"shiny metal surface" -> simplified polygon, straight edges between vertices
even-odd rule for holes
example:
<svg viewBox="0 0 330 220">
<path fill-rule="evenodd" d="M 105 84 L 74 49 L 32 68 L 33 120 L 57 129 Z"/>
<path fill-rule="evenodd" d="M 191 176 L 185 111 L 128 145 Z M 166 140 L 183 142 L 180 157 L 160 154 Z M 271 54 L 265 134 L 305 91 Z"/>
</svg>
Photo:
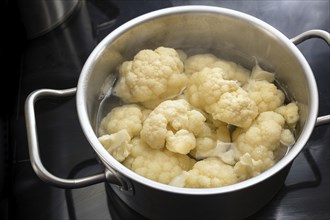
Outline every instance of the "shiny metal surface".
<svg viewBox="0 0 330 220">
<path fill-rule="evenodd" d="M 36 101 L 43 98 L 48 97 L 62 97 L 71 96 L 76 93 L 76 88 L 71 88 L 73 89 L 59 90 L 42 89 L 34 92 L 29 95 L 26 101 L 25 110 L 25 114 L 27 130 L 27 134 L 29 150 L 31 164 L 36 174 L 45 182 L 58 187 L 65 188 L 78 188 L 87 186 L 108 180 L 113 179 L 113 177 L 110 172 L 97 174 L 92 176 L 76 179 L 66 179 L 55 176 L 48 171 L 44 166 L 41 160 L 39 152 L 39 148 L 37 131 L 36 124 L 35 111 L 34 106 Z"/>
<path fill-rule="evenodd" d="M 315 38 L 319 38 L 323 40 L 330 46 L 330 35 L 328 32 L 321 30 L 311 30 L 304 32 L 295 37 L 291 39 L 292 42 L 297 45 L 309 39 Z M 330 124 L 330 115 L 324 115 L 326 116 L 321 116 L 317 118 L 315 126 L 317 127 L 318 126 Z"/>
<path fill-rule="evenodd" d="M 318 117 L 316 122 L 315 126 L 328 125 L 330 122 L 330 115 L 324 115 L 326 116 L 322 116 Z"/>
<path fill-rule="evenodd" d="M 79 4 L 80 0 L 28 0 L 30 1 L 22 0 L 18 0 L 18 4 L 20 8 L 22 20 L 24 24 L 27 35 L 30 39 L 40 36 L 50 31 L 65 21 L 73 12 Z"/>
<path fill-rule="evenodd" d="M 114 74 L 110 74 L 106 79 L 104 83 L 102 88 L 100 90 L 100 96 L 98 97 L 99 101 L 99 106 L 98 110 L 96 114 L 95 125 L 96 131 L 96 135 L 100 135 L 98 133 L 98 129 L 104 116 L 107 114 L 110 107 L 115 105 L 115 101 L 113 96 L 112 95 L 112 90 L 114 85 L 116 81 L 116 75 Z"/>
<path fill-rule="evenodd" d="M 330 44 L 330 34 L 328 32 L 321 30 L 310 30 L 305 32 L 304 32 L 297 36 L 291 39 L 291 40 L 294 44 L 298 44 L 303 42 L 308 39 L 314 38 L 318 38 L 323 39 L 329 46 Z"/>
<path fill-rule="evenodd" d="M 195 218 L 202 218 L 201 213 L 207 212 L 211 218 L 216 216 L 219 211 L 227 218 L 238 219 L 246 217 L 257 210 L 272 198 L 284 181 L 293 159 L 299 154 L 313 131 L 318 111 L 318 95 L 317 88 L 313 74 L 304 57 L 291 41 L 276 29 L 253 17 L 240 12 L 221 8 L 202 6 L 187 6 L 161 10 L 144 15 L 126 23 L 109 34 L 94 50 L 86 62 L 80 76 L 77 91 L 77 106 L 79 119 L 85 134 L 91 145 L 105 165 L 114 169 L 131 180 L 134 188 L 135 196 L 128 196 L 117 190 L 117 195 L 131 207 L 149 218 L 164 218 L 183 217 L 189 212 Z M 137 51 L 147 48 L 154 48 L 160 45 L 182 49 L 190 55 L 195 53 L 210 52 L 220 57 L 239 63 L 248 68 L 253 67 L 255 57 L 261 65 L 268 70 L 276 72 L 278 80 L 285 85 L 290 95 L 299 103 L 300 111 L 300 122 L 297 128 L 298 139 L 288 154 L 271 168 L 258 176 L 237 184 L 218 188 L 204 189 L 186 189 L 160 184 L 140 176 L 129 170 L 109 155 L 98 141 L 95 133 L 95 119 L 99 104 L 99 91 L 108 74 L 114 74 L 118 65 L 124 60 L 130 59 Z M 181 204 L 180 209 L 169 212 L 164 208 L 171 204 Z M 213 200 L 227 205 L 221 208 L 206 201 Z M 251 197 L 254 190 L 252 202 L 243 200 L 238 204 L 238 198 Z M 242 208 L 241 212 L 235 214 L 233 206 L 237 204 Z M 193 205 L 204 200 L 206 205 L 198 208 Z M 141 203 L 147 196 L 154 208 L 145 203 Z M 269 193 L 262 193 L 265 189 Z M 228 201 L 228 196 L 233 198 Z"/>
<path fill-rule="evenodd" d="M 172 192 L 194 194 L 209 194 L 231 191 L 254 184 L 274 174 L 291 161 L 299 152 L 307 140 L 314 126 L 318 107 L 317 89 L 312 71 L 302 55 L 289 39 L 267 24 L 251 16 L 236 11 L 214 7 L 200 6 L 186 6 L 167 9 L 150 13 L 137 18 L 123 25 L 112 32 L 96 47 L 84 65 L 78 84 L 77 93 L 77 106 L 79 118 L 84 132 L 96 152 L 105 163 L 137 181 L 155 188 Z M 300 125 L 298 129 L 299 138 L 289 154 L 268 172 L 250 180 L 231 186 L 214 189 L 187 189 L 165 186 L 146 179 L 130 171 L 110 156 L 98 141 L 94 131 L 95 117 L 99 104 L 98 98 L 102 85 L 109 73 L 114 73 L 121 61 L 132 57 L 135 52 L 145 48 L 153 48 L 160 45 L 179 48 L 191 53 L 191 50 L 202 52 L 212 52 L 219 56 L 235 61 L 247 67 L 254 66 L 254 56 L 261 65 L 267 67 L 276 72 L 278 79 L 287 87 L 290 94 L 299 103 L 301 112 Z M 240 30 L 246 35 L 239 35 Z M 292 71 L 296 74 L 286 74 Z"/>
</svg>

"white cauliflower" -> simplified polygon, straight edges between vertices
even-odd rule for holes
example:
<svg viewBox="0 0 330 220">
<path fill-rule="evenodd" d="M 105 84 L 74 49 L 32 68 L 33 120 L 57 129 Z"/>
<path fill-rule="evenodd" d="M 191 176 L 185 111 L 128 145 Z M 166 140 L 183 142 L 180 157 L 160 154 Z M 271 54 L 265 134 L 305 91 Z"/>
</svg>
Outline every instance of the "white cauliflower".
<svg viewBox="0 0 330 220">
<path fill-rule="evenodd" d="M 234 169 L 236 176 L 237 174 L 238 181 L 242 181 L 258 175 L 266 169 L 270 168 L 274 163 L 274 160 L 270 159 L 267 159 L 268 164 L 262 160 L 257 160 L 253 159 L 251 155 L 249 153 L 245 153 L 244 155 L 240 157 L 238 162 L 235 164 Z M 264 151 L 265 153 L 269 153 L 269 151 Z M 264 150 L 264 148 L 260 148 L 263 149 L 260 151 Z"/>
<path fill-rule="evenodd" d="M 152 149 L 160 149 L 165 147 L 174 152 L 186 154 L 197 145 L 194 143 L 196 142 L 195 138 L 201 131 L 206 119 L 199 111 L 193 109 L 191 105 L 186 100 L 181 99 L 179 100 L 169 100 L 163 102 L 152 111 L 144 122 L 140 135 L 142 140 L 146 142 Z M 183 139 L 186 143 L 181 143 Z"/>
<path fill-rule="evenodd" d="M 281 134 L 285 121 L 283 117 L 279 114 L 272 111 L 267 111 L 269 112 L 264 112 L 260 114 L 251 126 L 247 129 L 241 129 L 239 128 L 235 130 L 232 136 L 237 148 L 242 154 L 247 153 L 251 153 L 255 148 L 259 146 L 263 146 L 270 150 L 275 150 L 279 146 L 280 142 Z"/>
<path fill-rule="evenodd" d="M 238 82 L 241 86 L 245 84 L 248 80 L 250 75 L 250 71 L 249 71 L 243 67 L 233 62 L 222 60 L 219 59 L 219 60 L 211 65 L 212 68 L 216 68 L 215 67 L 223 69 L 224 72 L 223 77 L 224 79 L 229 80 L 234 80 Z"/>
<path fill-rule="evenodd" d="M 204 188 L 217 187 L 229 185 L 237 182 L 237 177 L 232 166 L 223 163 L 220 159 L 216 158 L 206 158 L 208 159 L 196 162 L 192 169 L 187 172 L 183 172 L 172 180 L 170 183 L 170 185 L 181 187 L 194 188 Z"/>
<path fill-rule="evenodd" d="M 287 124 L 292 128 L 294 128 L 299 119 L 298 107 L 296 103 L 294 102 L 293 102 L 286 105 L 281 106 L 274 111 L 282 115 L 285 119 Z"/>
<path fill-rule="evenodd" d="M 204 159 L 210 157 L 218 157 L 224 162 L 228 164 L 232 164 L 235 162 L 232 153 L 233 153 L 232 149 L 228 148 L 228 145 L 231 140 L 229 129 L 225 123 L 218 121 L 214 121 L 214 124 L 209 123 L 205 123 L 202 132 L 197 136 L 196 141 L 196 147 L 189 154 L 198 160 Z"/>
<path fill-rule="evenodd" d="M 289 129 L 283 129 L 281 134 L 280 143 L 285 146 L 290 146 L 294 144 L 295 143 L 295 139 L 293 134 L 292 133 Z"/>
<path fill-rule="evenodd" d="M 235 130 L 232 136 L 237 149 L 236 156 L 238 161 L 235 166 L 235 171 L 241 180 L 246 179 L 259 174 L 272 166 L 275 162 L 274 152 L 282 145 L 290 145 L 294 143 L 294 138 L 290 130 L 284 129 L 285 121 L 281 115 L 272 111 L 268 111 L 260 114 L 249 129 L 239 129 Z"/>
<path fill-rule="evenodd" d="M 99 135 L 102 136 L 102 135 L 115 133 L 123 129 L 127 130 L 127 131 L 131 137 L 138 136 L 142 127 L 143 118 L 144 116 L 142 108 L 137 105 L 133 104 L 129 104 L 131 105 L 125 105 L 113 108 L 107 115 L 107 116 L 102 119 L 99 130 Z M 148 113 L 147 110 L 146 113 Z"/>
<path fill-rule="evenodd" d="M 236 81 L 223 79 L 223 72 L 221 68 L 204 68 L 202 71 L 194 73 L 190 78 L 185 94 L 189 101 L 192 105 L 203 110 L 212 115 L 213 119 L 218 120 L 240 127 L 249 127 L 252 122 L 256 117 L 258 113 L 257 107 L 254 101 L 250 99 L 247 92 L 242 89 Z"/>
<path fill-rule="evenodd" d="M 279 107 L 279 106 L 283 105 L 285 98 L 285 96 L 281 90 L 277 89 L 277 88 L 274 84 L 269 82 L 265 80 L 258 81 L 254 80 L 249 80 L 247 84 L 243 87 L 248 93 L 250 98 L 255 101 L 256 105 L 257 103 L 259 113 L 267 111 L 272 111 Z"/>
<path fill-rule="evenodd" d="M 166 148 L 171 151 L 174 152 L 180 153 L 181 154 L 185 154 L 189 153 L 190 150 L 195 148 L 196 146 L 196 140 L 194 134 L 187 130 L 181 129 L 174 134 L 171 130 L 167 132 L 166 137 Z"/>
<path fill-rule="evenodd" d="M 184 63 L 185 69 L 185 73 L 190 75 L 196 72 L 198 72 L 202 71 L 205 67 L 211 68 L 212 64 L 218 61 L 218 58 L 212 54 L 196 54 L 198 55 L 194 55 L 187 58 Z"/>
<path fill-rule="evenodd" d="M 127 131 L 128 130 L 123 129 L 116 133 L 114 133 L 110 135 L 107 134 L 100 137 L 98 139 L 100 142 L 104 147 L 114 158 L 120 162 L 124 161 L 126 157 L 130 154 L 130 152 L 132 145 L 130 144 L 131 138 Z"/>
<path fill-rule="evenodd" d="M 166 149 L 159 150 L 155 149 L 151 149 L 148 145 L 139 138 L 135 138 L 131 141 L 132 145 L 131 153 L 130 154 L 123 163 L 127 167 L 133 171 L 143 176 L 152 180 L 167 184 L 175 177 L 179 175 L 184 171 L 190 170 L 196 161 L 190 158 L 186 155 L 179 154 L 171 152 Z"/>
<path fill-rule="evenodd" d="M 273 83 L 276 75 L 260 68 L 258 64 L 252 69 L 252 73 L 241 66 L 233 62 L 222 60 L 211 54 L 199 54 L 187 57 L 184 51 L 161 47 L 154 50 L 143 50 L 136 54 L 133 60 L 125 62 L 121 65 L 119 81 L 115 88 L 115 93 L 125 101 L 138 104 L 129 104 L 114 108 L 100 123 L 99 134 L 99 140 L 106 150 L 116 159 L 133 171 L 145 177 L 158 182 L 179 187 L 197 188 L 218 187 L 236 183 L 258 175 L 273 166 L 288 150 L 296 142 L 293 132 L 299 117 L 297 102 L 284 105 L 285 95 Z"/>
<path fill-rule="evenodd" d="M 234 165 L 236 162 L 236 158 L 235 160 L 236 154 L 236 149 L 235 144 L 227 142 L 217 141 L 216 147 L 215 147 L 213 151 L 208 157 L 218 157 L 225 163 L 230 165 Z"/>
<path fill-rule="evenodd" d="M 122 64 L 119 71 L 119 80 L 114 90 L 115 94 L 127 102 L 141 103 L 146 106 L 154 106 L 167 99 L 172 98 L 179 94 L 184 88 L 187 82 L 187 77 L 183 72 L 184 66 L 176 50 L 170 48 L 160 47 L 154 50 L 142 50 L 138 52 L 132 61 L 127 61 Z"/>
<path fill-rule="evenodd" d="M 202 71 L 205 68 L 221 68 L 223 71 L 223 78 L 227 80 L 234 80 L 238 81 L 240 85 L 244 85 L 247 81 L 249 77 L 250 73 L 250 71 L 249 71 L 243 67 L 233 62 L 228 61 L 224 60 L 218 58 L 212 54 L 198 54 L 190 57 L 186 59 L 184 63 L 185 65 L 185 73 L 189 75 L 193 74 L 193 73 Z"/>
</svg>

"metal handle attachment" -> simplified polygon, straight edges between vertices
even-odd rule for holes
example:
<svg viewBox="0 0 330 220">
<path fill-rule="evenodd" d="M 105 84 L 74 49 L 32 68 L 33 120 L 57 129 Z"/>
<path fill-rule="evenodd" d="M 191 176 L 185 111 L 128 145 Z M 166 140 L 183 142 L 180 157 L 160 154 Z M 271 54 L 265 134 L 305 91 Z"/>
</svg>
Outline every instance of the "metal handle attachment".
<svg viewBox="0 0 330 220">
<path fill-rule="evenodd" d="M 291 39 L 292 43 L 293 43 L 296 45 L 297 45 L 309 39 L 314 38 L 319 38 L 323 40 L 330 46 L 330 33 L 327 32 L 323 30 L 311 30 L 304 32 L 297 36 Z M 316 122 L 315 127 L 323 125 L 330 124 L 330 115 L 324 115 L 326 116 L 321 116 L 317 118 Z"/>
<path fill-rule="evenodd" d="M 301 43 L 309 39 L 314 38 L 319 38 L 323 40 L 329 45 L 330 45 L 330 35 L 327 31 L 321 30 L 310 30 L 305 32 L 304 32 L 295 37 L 291 39 L 292 43 L 294 43 L 296 45 Z"/>
<path fill-rule="evenodd" d="M 62 188 L 78 188 L 87 186 L 102 182 L 107 181 L 120 185 L 122 184 L 122 181 L 118 180 L 117 175 L 111 173 L 106 169 L 105 173 L 102 173 L 87 177 L 75 179 L 65 179 L 55 176 L 48 171 L 44 166 L 41 160 L 39 152 L 39 148 L 37 130 L 35 114 L 35 110 L 34 106 L 36 102 L 42 98 L 49 97 L 65 97 L 73 95 L 76 93 L 76 88 L 70 88 L 72 89 L 59 90 L 43 89 L 37 90 L 31 93 L 26 100 L 25 105 L 25 113 L 27 132 L 29 151 L 30 158 L 32 166 L 35 172 L 40 179 L 55 186 Z"/>
</svg>

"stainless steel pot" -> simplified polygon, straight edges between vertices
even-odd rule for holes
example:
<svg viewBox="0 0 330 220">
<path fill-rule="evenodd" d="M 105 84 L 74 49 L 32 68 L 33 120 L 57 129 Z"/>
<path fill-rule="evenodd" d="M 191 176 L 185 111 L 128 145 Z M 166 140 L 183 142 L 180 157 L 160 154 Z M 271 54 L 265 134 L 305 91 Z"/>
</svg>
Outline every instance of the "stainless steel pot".
<svg viewBox="0 0 330 220">
<path fill-rule="evenodd" d="M 47 33 L 57 27 L 73 14 L 74 11 L 79 8 L 81 1 L 77 0 L 49 0 L 45 1 L 35 0 L 31 0 L 27 1 L 23 0 L 17 0 L 18 6 L 21 13 L 21 19 L 25 27 L 25 29 L 28 39 L 32 39 L 40 36 Z"/>
<path fill-rule="evenodd" d="M 316 37 L 324 39 L 330 45 L 329 33 L 319 30 L 308 31 L 290 40 L 277 30 L 259 19 L 240 12 L 216 7 L 202 6 L 180 6 L 152 12 L 131 20 L 110 33 L 93 51 L 83 67 L 78 84 L 76 97 L 78 114 L 81 125 L 86 136 L 101 162 L 106 168 L 106 172 L 94 176 L 78 179 L 65 179 L 54 176 L 45 169 L 40 159 L 35 120 L 34 104 L 38 99 L 50 96 L 67 96 L 75 94 L 76 89 L 59 90 L 41 89 L 30 94 L 26 101 L 26 120 L 31 162 L 36 173 L 44 181 L 58 187 L 67 188 L 78 188 L 105 181 L 112 185 L 117 195 L 132 208 L 151 219 L 170 219 L 183 218 L 198 219 L 205 218 L 241 219 L 257 211 L 273 197 L 283 184 L 293 161 L 303 148 L 310 136 L 315 126 L 330 123 L 330 115 L 317 118 L 318 108 L 318 93 L 316 83 L 312 72 L 307 62 L 295 45 L 310 38 Z M 277 79 L 286 86 L 287 91 L 299 103 L 300 111 L 300 119 L 297 129 L 297 141 L 285 157 L 268 170 L 258 176 L 242 182 L 228 186 L 216 188 L 196 189 L 180 188 L 162 184 L 145 178 L 126 168 L 109 154 L 99 142 L 95 133 L 95 122 L 104 83 L 108 75 L 114 73 L 117 67 L 121 62 L 132 58 L 135 53 L 142 49 L 159 47 L 164 46 L 184 49 L 190 53 L 211 52 L 223 58 L 237 62 L 248 68 L 253 67 L 256 58 L 260 65 L 268 70 L 277 72 Z"/>
</svg>

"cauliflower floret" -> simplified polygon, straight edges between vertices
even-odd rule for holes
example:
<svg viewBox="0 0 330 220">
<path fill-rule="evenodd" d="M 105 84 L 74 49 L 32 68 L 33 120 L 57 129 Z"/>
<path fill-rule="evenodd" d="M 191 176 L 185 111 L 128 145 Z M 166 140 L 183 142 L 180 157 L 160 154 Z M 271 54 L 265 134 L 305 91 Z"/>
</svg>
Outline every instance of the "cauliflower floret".
<svg viewBox="0 0 330 220">
<path fill-rule="evenodd" d="M 146 142 L 152 149 L 162 149 L 164 146 L 171 151 L 185 154 L 195 147 L 195 138 L 201 131 L 206 119 L 199 111 L 192 109 L 192 106 L 186 101 L 182 99 L 178 100 L 173 100 L 164 101 L 153 110 L 144 122 L 140 135 L 142 140 Z M 184 144 L 180 141 L 183 139 L 187 140 L 188 142 Z"/>
<path fill-rule="evenodd" d="M 247 93 L 243 89 L 239 88 L 233 92 L 228 92 L 223 94 L 218 101 L 218 102 L 208 107 L 207 108 L 214 118 L 239 127 L 249 127 L 257 115 L 258 111 L 257 107 L 254 101 L 250 99 Z"/>
<path fill-rule="evenodd" d="M 185 94 L 189 101 L 192 105 L 203 110 L 212 115 L 213 119 L 222 121 L 240 127 L 248 127 L 256 117 L 258 113 L 257 107 L 254 101 L 249 98 L 248 93 L 241 88 L 236 81 L 228 80 L 224 80 L 222 76 L 223 72 L 221 68 L 204 68 L 202 71 L 194 73 L 191 77 L 188 85 Z"/>
<path fill-rule="evenodd" d="M 267 148 L 263 146 L 259 146 L 254 149 L 251 153 L 246 153 L 242 156 L 240 157 L 238 162 L 234 165 L 234 170 L 240 182 L 241 181 L 242 181 L 258 175 L 264 171 L 268 169 L 274 165 L 275 161 L 273 152 L 268 150 Z"/>
<path fill-rule="evenodd" d="M 200 160 L 211 157 L 216 157 L 220 158 L 223 162 L 230 165 L 234 165 L 236 163 L 235 154 L 236 156 L 236 151 L 235 144 L 227 142 L 217 141 L 214 140 L 210 138 L 203 138 L 201 143 L 190 153 L 195 159 Z"/>
<path fill-rule="evenodd" d="M 124 161 L 126 157 L 130 154 L 130 152 L 132 145 L 130 144 L 131 138 L 127 131 L 128 130 L 123 129 L 116 133 L 114 133 L 110 135 L 107 134 L 102 136 L 98 138 L 100 142 L 104 147 L 114 158 L 120 162 Z"/>
<path fill-rule="evenodd" d="M 216 141 L 215 139 L 216 138 L 204 136 L 206 137 L 200 137 L 196 138 L 196 146 L 189 154 L 198 160 L 204 159 L 208 157 L 213 153 L 214 149 L 216 146 Z"/>
<path fill-rule="evenodd" d="M 225 149 L 222 147 L 220 143 L 226 144 L 231 142 L 231 137 L 229 127 L 226 123 L 219 120 L 212 119 L 212 116 L 204 112 L 200 112 L 207 118 L 206 122 L 203 126 L 201 131 L 196 138 L 196 147 L 189 154 L 198 160 L 204 159 L 210 157 L 217 157 L 223 160 L 226 164 L 230 164 L 234 161 L 229 161 L 231 150 L 227 148 Z"/>
<path fill-rule="evenodd" d="M 212 64 L 218 61 L 218 58 L 212 54 L 196 54 L 198 55 L 194 55 L 187 58 L 184 63 L 185 69 L 185 73 L 190 75 L 196 72 L 200 72 L 201 71 L 206 67 L 207 67 L 211 68 Z"/>
<path fill-rule="evenodd" d="M 187 171 L 181 171 L 183 172 L 179 175 L 175 177 L 170 181 L 169 185 L 179 187 L 183 187 L 181 188 L 185 187 L 185 183 L 187 178 L 188 178 L 189 174 Z"/>
<path fill-rule="evenodd" d="M 148 106 L 159 104 L 162 101 L 174 97 L 179 94 L 186 85 L 187 81 L 187 78 L 183 71 L 184 66 L 177 52 L 171 48 L 160 47 L 154 50 L 142 50 L 136 54 L 133 60 L 124 62 L 120 68 L 119 73 L 119 80 L 114 90 L 114 93 L 127 102 L 139 102 Z"/>
<path fill-rule="evenodd" d="M 223 76 L 224 79 L 229 80 L 236 80 L 240 85 L 244 85 L 248 80 L 250 75 L 250 71 L 239 65 L 233 62 L 222 60 L 219 59 L 217 62 L 213 63 L 210 67 L 215 68 L 215 67 L 222 68 L 224 73 Z"/>
<path fill-rule="evenodd" d="M 127 167 L 133 171 L 147 178 L 163 183 L 167 184 L 175 177 L 179 175 L 184 171 L 190 170 L 196 161 L 188 157 L 188 156 L 171 152 L 166 149 L 158 150 L 152 149 L 144 142 L 139 138 L 134 138 L 131 142 L 133 146 L 130 154 L 127 159 L 122 163 Z"/>
<path fill-rule="evenodd" d="M 170 185 L 182 187 L 195 188 L 199 188 L 216 187 L 229 185 L 237 182 L 237 177 L 232 166 L 223 163 L 220 159 L 216 158 L 208 158 L 197 162 L 190 171 L 186 172 L 182 172 L 179 176 L 175 177 L 170 183 Z"/>
<path fill-rule="evenodd" d="M 292 128 L 294 128 L 296 124 L 299 119 L 298 108 L 297 104 L 294 102 L 290 103 L 288 105 L 282 106 L 281 106 L 274 111 L 282 115 L 285 119 L 287 124 Z"/>
<path fill-rule="evenodd" d="M 284 129 L 281 134 L 280 143 L 285 146 L 290 146 L 294 144 L 295 143 L 295 139 L 293 134 L 292 133 L 289 129 Z"/>
<path fill-rule="evenodd" d="M 218 58 L 212 54 L 198 54 L 192 56 L 185 60 L 184 65 L 185 63 L 185 73 L 189 75 L 193 74 L 193 73 L 202 71 L 205 68 L 221 68 L 223 71 L 223 78 L 227 80 L 236 80 L 242 85 L 246 83 L 249 77 L 250 73 L 248 70 L 241 66 L 233 62 L 228 61 L 224 60 Z"/>
<path fill-rule="evenodd" d="M 242 181 L 250 178 L 257 175 L 257 172 L 255 172 L 255 168 L 254 166 L 255 162 L 251 157 L 249 153 L 246 153 L 238 159 L 240 160 L 235 164 L 234 168 L 234 172 L 235 172 L 237 176 L 239 181 Z"/>
<path fill-rule="evenodd" d="M 185 91 L 185 95 L 188 99 L 190 103 L 194 106 L 198 108 L 203 109 L 203 107 L 208 106 L 217 102 L 223 93 L 235 91 L 240 87 L 236 82 L 223 80 L 222 69 L 218 68 L 211 69 L 209 68 L 204 68 L 202 71 L 194 73 L 191 77 L 187 87 Z"/>
<path fill-rule="evenodd" d="M 234 164 L 234 160 L 233 151 L 230 146 L 228 149 L 228 144 L 231 145 L 230 141 L 231 141 L 229 129 L 225 123 L 220 124 L 220 121 L 216 121 L 217 127 L 213 124 L 207 123 L 205 125 L 202 132 L 197 136 L 196 141 L 196 147 L 189 154 L 198 160 L 204 159 L 210 157 L 218 157 L 224 162 L 228 164 Z"/>
<path fill-rule="evenodd" d="M 196 139 L 194 135 L 190 132 L 187 130 L 181 129 L 174 134 L 172 131 L 168 131 L 166 137 L 166 148 L 171 151 L 174 152 L 182 154 L 186 154 L 190 152 L 190 150 L 194 149 L 196 145 Z"/>
<path fill-rule="evenodd" d="M 275 112 L 271 111 L 267 111 L 260 114 L 251 127 L 247 129 L 243 129 L 239 128 L 235 130 L 232 136 L 237 150 L 235 156 L 238 161 L 235 166 L 235 168 L 239 174 L 240 179 L 245 179 L 259 174 L 265 170 L 271 167 L 275 162 L 274 152 L 278 149 L 281 143 L 281 139 L 286 138 L 282 136 L 287 134 L 286 130 L 283 134 L 285 122 L 284 118 L 279 114 Z M 247 174 L 243 174 L 244 172 L 248 172 Z M 248 156 L 251 159 L 247 159 Z"/>
<path fill-rule="evenodd" d="M 239 161 L 235 164 L 234 169 L 235 174 L 236 174 L 239 181 L 242 181 L 258 175 L 262 172 L 259 170 L 260 166 L 262 163 L 263 162 L 259 161 L 258 162 L 253 159 L 249 153 L 245 153 L 244 155 L 240 157 Z"/>
<path fill-rule="evenodd" d="M 257 147 L 262 145 L 263 146 L 270 150 L 275 150 L 279 146 L 281 137 L 281 133 L 285 122 L 283 117 L 279 114 L 271 111 L 261 113 L 251 126 L 251 127 L 242 131 L 239 128 L 235 130 L 233 135 L 234 141 L 238 149 L 242 154 L 246 153 L 250 153 Z M 239 135 L 235 135 L 236 132 L 240 133 Z"/>
<path fill-rule="evenodd" d="M 268 121 L 274 121 L 282 127 L 285 125 L 285 120 L 282 120 L 285 118 L 279 114 L 273 111 L 268 111 L 260 114 L 259 115 L 256 120 L 257 123 Z"/>
<path fill-rule="evenodd" d="M 255 101 L 256 105 L 257 103 L 259 113 L 267 111 L 273 111 L 284 103 L 285 96 L 281 90 L 277 89 L 277 88 L 274 84 L 264 80 L 260 81 L 253 80 L 249 80 L 249 82 L 243 87 L 248 93 L 250 98 Z"/>
<path fill-rule="evenodd" d="M 99 130 L 99 135 L 102 136 L 102 135 L 115 133 L 123 129 L 126 129 L 130 136 L 133 137 L 139 135 L 141 128 L 142 130 L 142 125 L 143 117 L 142 108 L 137 105 L 133 104 L 129 105 L 125 105 L 118 107 L 113 108 L 110 113 L 106 114 L 108 115 L 102 119 Z"/>
<path fill-rule="evenodd" d="M 274 151 L 274 155 L 275 161 L 277 161 L 284 157 L 288 152 L 292 146 L 295 142 L 295 138 L 291 130 L 287 129 L 283 129 L 281 135 L 280 142 L 280 146 Z"/>
<path fill-rule="evenodd" d="M 236 153 L 236 149 L 235 144 L 226 142 L 218 141 L 216 147 L 213 152 L 213 156 L 217 156 L 218 157 L 225 163 L 230 165 L 234 165 L 236 162 L 235 158 Z"/>
</svg>

